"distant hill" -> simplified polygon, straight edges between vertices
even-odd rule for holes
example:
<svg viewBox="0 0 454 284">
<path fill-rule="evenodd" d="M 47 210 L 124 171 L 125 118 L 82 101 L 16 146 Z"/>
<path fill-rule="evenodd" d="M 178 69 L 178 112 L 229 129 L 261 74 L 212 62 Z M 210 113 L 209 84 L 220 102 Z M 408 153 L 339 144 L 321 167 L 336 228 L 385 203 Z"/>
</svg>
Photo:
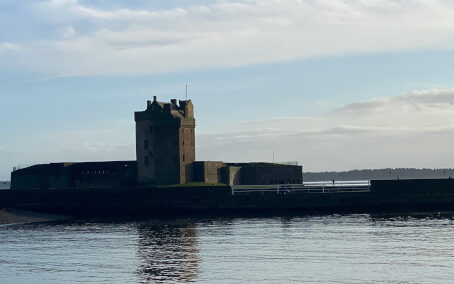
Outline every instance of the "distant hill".
<svg viewBox="0 0 454 284">
<path fill-rule="evenodd" d="M 454 169 L 450 168 L 444 169 L 427 169 L 405 168 L 397 168 L 395 169 L 388 168 L 384 169 L 369 169 L 355 170 L 336 172 L 303 172 L 303 180 L 307 182 L 314 181 L 329 181 L 334 179 L 339 181 L 344 180 L 372 180 L 395 179 L 419 179 L 426 178 L 439 179 L 452 177 L 454 179 Z"/>
<path fill-rule="evenodd" d="M 10 189 L 10 182 L 8 181 L 0 181 L 0 189 Z"/>
</svg>

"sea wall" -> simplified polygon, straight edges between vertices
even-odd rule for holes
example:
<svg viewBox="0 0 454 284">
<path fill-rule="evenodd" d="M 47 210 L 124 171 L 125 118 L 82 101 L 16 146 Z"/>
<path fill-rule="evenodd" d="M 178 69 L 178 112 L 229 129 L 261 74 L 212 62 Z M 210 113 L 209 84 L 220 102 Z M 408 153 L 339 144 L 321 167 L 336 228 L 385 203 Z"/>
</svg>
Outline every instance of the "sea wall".
<svg viewBox="0 0 454 284">
<path fill-rule="evenodd" d="M 29 189 L 0 191 L 0 208 L 12 208 L 32 210 L 53 213 L 76 215 L 110 215 L 155 214 L 177 214 L 184 211 L 195 211 L 222 209 L 229 206 L 229 198 L 231 194 L 230 187 L 213 187 L 206 186 L 202 187 L 149 188 L 131 187 L 84 189 Z"/>
<path fill-rule="evenodd" d="M 394 208 L 412 208 L 419 209 L 428 208 L 438 210 L 446 209 L 453 210 L 454 208 L 454 179 L 449 178 L 447 179 L 420 179 L 398 180 L 379 180 L 371 181 L 371 195 L 374 208 L 384 208 L 387 210 Z"/>
<path fill-rule="evenodd" d="M 229 186 L 212 186 L 190 187 L 158 188 L 125 187 L 113 188 L 83 189 L 37 189 L 0 191 L 0 208 L 13 208 L 82 216 L 118 215 L 122 216 L 139 215 L 168 215 L 193 213 L 212 214 L 239 213 L 266 213 L 292 211 L 300 213 L 311 212 L 363 212 L 409 210 L 454 210 L 454 181 L 450 179 L 440 180 L 403 180 L 371 181 L 371 192 L 308 193 L 294 192 L 269 192 L 233 195 Z"/>
</svg>

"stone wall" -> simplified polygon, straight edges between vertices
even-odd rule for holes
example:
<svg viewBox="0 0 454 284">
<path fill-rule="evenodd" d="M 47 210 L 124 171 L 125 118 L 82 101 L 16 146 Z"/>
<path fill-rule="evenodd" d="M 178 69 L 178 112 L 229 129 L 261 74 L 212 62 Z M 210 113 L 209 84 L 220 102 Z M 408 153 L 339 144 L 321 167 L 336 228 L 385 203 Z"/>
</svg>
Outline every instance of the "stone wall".
<svg viewBox="0 0 454 284">
<path fill-rule="evenodd" d="M 218 161 L 197 161 L 192 163 L 193 171 L 193 182 L 217 183 L 222 183 L 221 176 L 221 168 L 225 167 L 225 163 Z"/>
<path fill-rule="evenodd" d="M 223 183 L 227 185 L 240 185 L 241 183 L 241 167 L 231 166 L 228 166 L 221 168 L 221 174 L 222 178 L 221 179 L 221 183 Z"/>
<path fill-rule="evenodd" d="M 241 184 L 257 185 L 270 184 L 298 184 L 302 183 L 302 167 L 300 166 L 281 165 L 277 164 L 265 165 L 256 165 L 252 164 L 249 166 L 243 166 L 241 169 Z"/>
<path fill-rule="evenodd" d="M 193 163 L 193 181 L 197 182 L 214 183 L 222 183 L 228 185 L 236 185 L 243 184 L 247 185 L 276 184 L 298 184 L 302 183 L 302 166 L 294 166 L 277 164 L 257 163 L 226 163 L 219 161 L 197 161 Z"/>
<path fill-rule="evenodd" d="M 191 170 L 187 171 L 188 165 L 195 161 L 195 129 L 192 127 L 187 127 L 183 124 L 179 129 L 179 150 L 180 148 L 179 158 L 181 162 L 180 165 L 180 183 L 184 183 L 188 182 L 192 180 L 192 175 Z"/>
<path fill-rule="evenodd" d="M 11 189 L 28 189 L 33 188 L 48 189 L 53 188 L 57 189 L 64 188 L 99 188 L 117 186 L 130 186 L 136 184 L 137 174 L 137 165 L 135 161 L 115 161 L 113 162 L 99 162 L 77 163 L 54 163 L 37 165 L 14 171 L 11 175 Z"/>
<path fill-rule="evenodd" d="M 401 210 L 411 213 L 418 209 L 424 212 L 440 212 L 452 210 L 454 204 L 454 179 L 437 180 L 409 180 L 371 181 L 371 192 L 321 193 L 289 192 L 282 195 L 272 191 L 262 193 L 238 194 L 232 195 L 231 187 L 215 186 L 160 188 L 136 187 L 116 187 L 93 190 L 89 189 L 76 189 L 56 190 L 48 189 L 26 190 L 0 190 L 0 208 L 11 208 L 32 210 L 78 216 L 88 216 L 93 217 L 111 215 L 130 217 L 134 214 L 154 214 L 168 217 L 172 214 L 180 214 L 185 217 L 190 213 L 199 214 L 219 214 L 223 216 L 230 213 L 257 213 L 262 214 L 281 213 L 285 210 L 299 214 L 307 212 L 324 213 L 349 213 L 380 212 L 395 213 Z"/>
</svg>

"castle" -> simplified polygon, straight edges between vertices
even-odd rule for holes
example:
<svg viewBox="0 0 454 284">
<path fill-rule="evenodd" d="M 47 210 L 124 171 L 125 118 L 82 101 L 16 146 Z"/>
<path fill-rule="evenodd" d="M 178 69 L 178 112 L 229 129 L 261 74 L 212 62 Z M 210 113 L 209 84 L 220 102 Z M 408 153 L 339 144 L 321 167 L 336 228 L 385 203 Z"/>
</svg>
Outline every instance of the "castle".
<svg viewBox="0 0 454 284">
<path fill-rule="evenodd" d="M 146 110 L 133 113 L 136 124 L 136 161 L 89 162 L 81 163 L 54 163 L 37 165 L 13 171 L 11 175 L 11 189 L 28 188 L 89 188 L 118 187 L 144 185 L 161 185 L 184 184 L 190 182 L 233 185 L 240 184 L 281 184 L 287 183 L 297 184 L 302 183 L 302 167 L 297 165 L 289 165 L 270 163 L 227 163 L 220 161 L 196 161 L 194 106 L 190 100 L 179 101 L 172 99 L 169 103 L 159 102 L 155 96 L 153 101 L 147 101 Z"/>
<path fill-rule="evenodd" d="M 181 184 L 191 181 L 191 172 L 190 167 L 191 163 L 195 161 L 195 124 L 193 104 L 191 100 L 181 101 L 177 104 L 177 99 L 172 99 L 170 103 L 166 103 L 158 102 L 155 95 L 153 102 L 147 100 L 147 110 L 135 113 L 136 129 L 136 151 L 138 175 L 137 178 L 139 183 L 176 184 Z"/>
</svg>

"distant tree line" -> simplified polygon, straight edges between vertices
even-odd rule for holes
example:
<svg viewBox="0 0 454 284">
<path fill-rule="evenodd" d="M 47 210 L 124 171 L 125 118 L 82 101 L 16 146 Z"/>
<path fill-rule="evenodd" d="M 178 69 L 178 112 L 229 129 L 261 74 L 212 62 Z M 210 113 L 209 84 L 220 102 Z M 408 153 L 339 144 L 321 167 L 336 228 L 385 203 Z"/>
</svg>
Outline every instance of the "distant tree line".
<svg viewBox="0 0 454 284">
<path fill-rule="evenodd" d="M 435 179 L 454 178 L 454 168 L 436 169 L 425 168 L 421 169 L 413 168 L 386 168 L 384 169 L 357 169 L 348 171 L 312 172 L 303 172 L 303 180 L 308 182 L 313 181 L 325 181 L 336 180 L 340 181 L 367 180 L 402 179 L 421 179 L 428 178 Z"/>
<path fill-rule="evenodd" d="M 10 182 L 8 181 L 0 181 L 0 189 L 9 189 L 10 187 Z"/>
</svg>

